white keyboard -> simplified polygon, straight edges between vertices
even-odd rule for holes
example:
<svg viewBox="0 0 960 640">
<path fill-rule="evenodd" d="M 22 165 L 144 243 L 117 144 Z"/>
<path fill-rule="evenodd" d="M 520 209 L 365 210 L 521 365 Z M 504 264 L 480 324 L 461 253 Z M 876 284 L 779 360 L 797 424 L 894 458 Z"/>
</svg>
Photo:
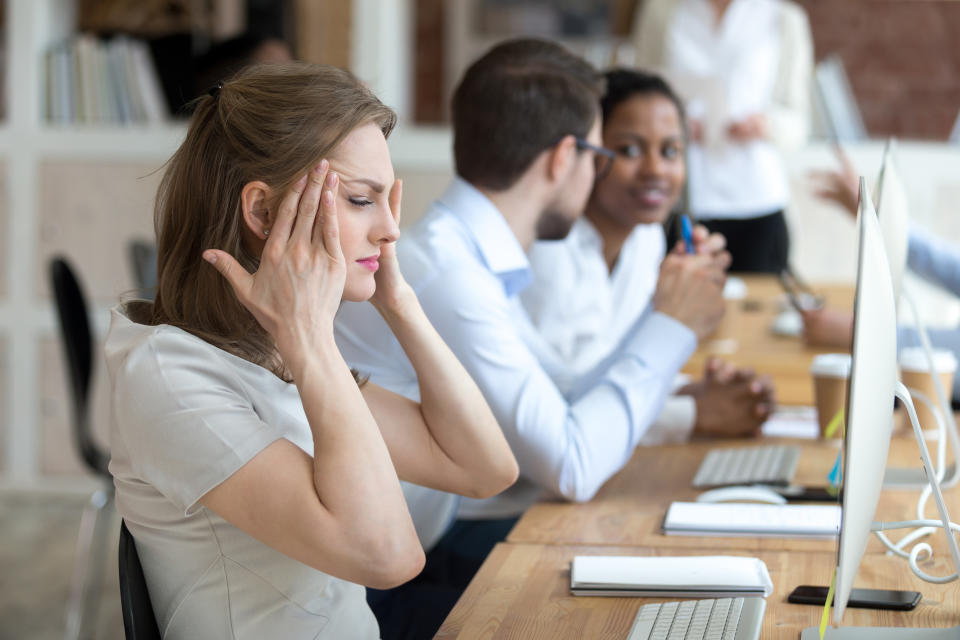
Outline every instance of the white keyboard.
<svg viewBox="0 0 960 640">
<path fill-rule="evenodd" d="M 643 605 L 638 612 L 627 640 L 759 640 L 766 600 L 756 597 L 745 598 L 728 598 L 693 600 L 680 602 L 654 603 Z"/>
<path fill-rule="evenodd" d="M 785 486 L 789 485 L 796 470 L 800 454 L 800 448 L 792 445 L 766 445 L 762 446 L 714 449 L 706 455 L 693 480 L 693 487 L 698 488 L 737 485 L 759 484 Z"/>
</svg>

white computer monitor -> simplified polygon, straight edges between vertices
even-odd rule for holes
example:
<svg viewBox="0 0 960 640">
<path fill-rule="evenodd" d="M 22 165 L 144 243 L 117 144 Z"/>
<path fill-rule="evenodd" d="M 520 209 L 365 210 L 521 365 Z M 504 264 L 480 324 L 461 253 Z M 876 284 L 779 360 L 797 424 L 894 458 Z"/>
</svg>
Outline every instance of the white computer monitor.
<svg viewBox="0 0 960 640">
<path fill-rule="evenodd" d="M 875 205 L 891 275 L 895 304 L 899 304 L 903 278 L 907 261 L 909 226 L 909 215 L 907 195 L 896 161 L 896 145 L 894 140 L 890 139 L 885 146 L 881 168 L 875 185 L 873 201 Z"/>
<path fill-rule="evenodd" d="M 871 527 L 881 491 L 893 427 L 893 405 L 897 379 L 896 314 L 891 275 L 879 222 L 869 197 L 864 197 L 864 183 L 861 178 L 861 194 L 858 221 L 859 242 L 856 292 L 854 306 L 854 333 L 851 369 L 846 412 L 847 417 L 843 453 L 843 479 L 842 516 L 837 565 L 834 621 L 838 623 L 842 620 L 857 571 L 871 533 Z"/>
<path fill-rule="evenodd" d="M 869 197 L 865 197 L 865 182 L 861 177 L 858 234 L 857 284 L 854 306 L 854 334 L 851 370 L 846 409 L 847 420 L 843 446 L 843 485 L 842 512 L 837 561 L 833 619 L 836 624 L 841 623 L 869 537 L 876 528 L 873 520 L 881 491 L 893 427 L 892 405 L 895 397 L 906 403 L 932 492 L 939 512 L 939 521 L 929 520 L 889 523 L 877 526 L 881 529 L 934 525 L 949 530 L 950 520 L 926 445 L 907 390 L 896 379 L 896 315 L 892 282 L 879 223 Z M 867 629 L 841 628 L 828 631 L 826 640 L 874 640 L 909 637 L 930 640 L 956 636 L 960 631 L 960 626 L 947 630 L 902 629 L 871 627 Z M 946 577 L 928 577 L 911 566 L 913 572 L 924 579 L 940 582 L 960 577 L 960 550 L 953 535 L 948 533 L 948 544 L 957 573 Z M 817 627 L 805 629 L 801 637 L 805 640 L 819 637 Z"/>
</svg>

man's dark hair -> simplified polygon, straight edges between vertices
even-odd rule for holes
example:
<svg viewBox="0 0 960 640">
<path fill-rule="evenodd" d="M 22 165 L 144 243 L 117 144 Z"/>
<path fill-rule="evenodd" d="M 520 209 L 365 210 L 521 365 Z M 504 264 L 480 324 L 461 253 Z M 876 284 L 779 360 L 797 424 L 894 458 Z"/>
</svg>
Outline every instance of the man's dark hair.
<svg viewBox="0 0 960 640">
<path fill-rule="evenodd" d="M 643 71 L 619 68 L 604 72 L 606 82 L 606 91 L 600 102 L 603 121 L 607 122 L 615 108 L 621 103 L 637 95 L 660 95 L 670 100 L 677 109 L 684 132 L 686 138 L 686 129 L 684 108 L 682 102 L 670 86 L 661 76 Z"/>
<path fill-rule="evenodd" d="M 515 39 L 498 44 L 470 66 L 453 95 L 452 105 L 455 165 L 458 175 L 474 185 L 495 190 L 509 189 L 529 167 L 540 153 L 567 135 L 586 137 L 598 116 L 597 105 L 603 91 L 603 79 L 590 64 L 554 42 L 536 39 Z"/>
</svg>

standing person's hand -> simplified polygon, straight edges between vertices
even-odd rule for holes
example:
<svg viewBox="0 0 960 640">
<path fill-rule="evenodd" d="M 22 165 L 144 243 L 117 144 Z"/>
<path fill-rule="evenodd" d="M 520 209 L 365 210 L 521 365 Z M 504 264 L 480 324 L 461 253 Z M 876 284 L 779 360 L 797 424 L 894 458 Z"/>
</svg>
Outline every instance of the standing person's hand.
<svg viewBox="0 0 960 640">
<path fill-rule="evenodd" d="M 402 276 L 396 254 L 396 241 L 384 243 L 380 248 L 379 269 L 375 275 L 376 289 L 369 301 L 379 310 L 396 309 L 406 297 L 413 294 L 412 289 Z M 389 205 L 395 221 L 399 228 L 401 214 L 402 184 L 401 179 L 396 179 L 391 189 L 389 197 Z"/>
<path fill-rule="evenodd" d="M 834 202 L 842 207 L 851 215 L 855 217 L 858 211 L 859 197 L 859 180 L 856 169 L 840 146 L 834 146 L 834 152 L 841 166 L 840 171 L 827 171 L 823 170 L 811 171 L 808 175 L 817 196 Z"/>
<path fill-rule="evenodd" d="M 202 254 L 227 279 L 240 301 L 274 339 L 281 357 L 289 368 L 307 350 L 332 341 L 333 319 L 341 301 L 346 275 L 345 261 L 341 250 L 335 196 L 340 183 L 337 174 L 329 170 L 329 163 L 324 160 L 299 181 L 283 198 L 263 249 L 258 270 L 251 275 L 227 252 L 211 248 Z"/>
<path fill-rule="evenodd" d="M 670 253 L 662 263 L 653 302 L 654 308 L 687 326 L 701 339 L 713 333 L 723 316 L 725 309 L 725 304 L 722 295 L 725 278 L 723 269 L 718 268 L 712 255 L 690 255 Z"/>
<path fill-rule="evenodd" d="M 763 139 L 768 136 L 769 128 L 768 122 L 766 116 L 761 113 L 756 113 L 734 122 L 729 125 L 727 129 L 728 136 L 735 141 L 740 142 L 749 142 L 754 140 Z"/>
</svg>

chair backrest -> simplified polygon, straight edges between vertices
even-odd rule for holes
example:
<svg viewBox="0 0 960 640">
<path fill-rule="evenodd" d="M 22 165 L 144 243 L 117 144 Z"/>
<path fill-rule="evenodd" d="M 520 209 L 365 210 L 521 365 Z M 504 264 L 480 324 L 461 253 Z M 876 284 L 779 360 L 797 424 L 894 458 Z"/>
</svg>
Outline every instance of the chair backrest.
<svg viewBox="0 0 960 640">
<path fill-rule="evenodd" d="M 108 466 L 109 456 L 97 446 L 93 438 L 89 422 L 89 392 L 94 370 L 93 341 L 85 295 L 74 273 L 65 258 L 58 256 L 50 261 L 50 275 L 55 297 L 73 405 L 73 435 L 79 453 L 85 464 L 93 471 L 109 478 Z"/>
<path fill-rule="evenodd" d="M 160 640 L 160 635 L 134 539 L 122 519 L 119 546 L 119 579 L 123 621 L 126 640 Z"/>
</svg>

